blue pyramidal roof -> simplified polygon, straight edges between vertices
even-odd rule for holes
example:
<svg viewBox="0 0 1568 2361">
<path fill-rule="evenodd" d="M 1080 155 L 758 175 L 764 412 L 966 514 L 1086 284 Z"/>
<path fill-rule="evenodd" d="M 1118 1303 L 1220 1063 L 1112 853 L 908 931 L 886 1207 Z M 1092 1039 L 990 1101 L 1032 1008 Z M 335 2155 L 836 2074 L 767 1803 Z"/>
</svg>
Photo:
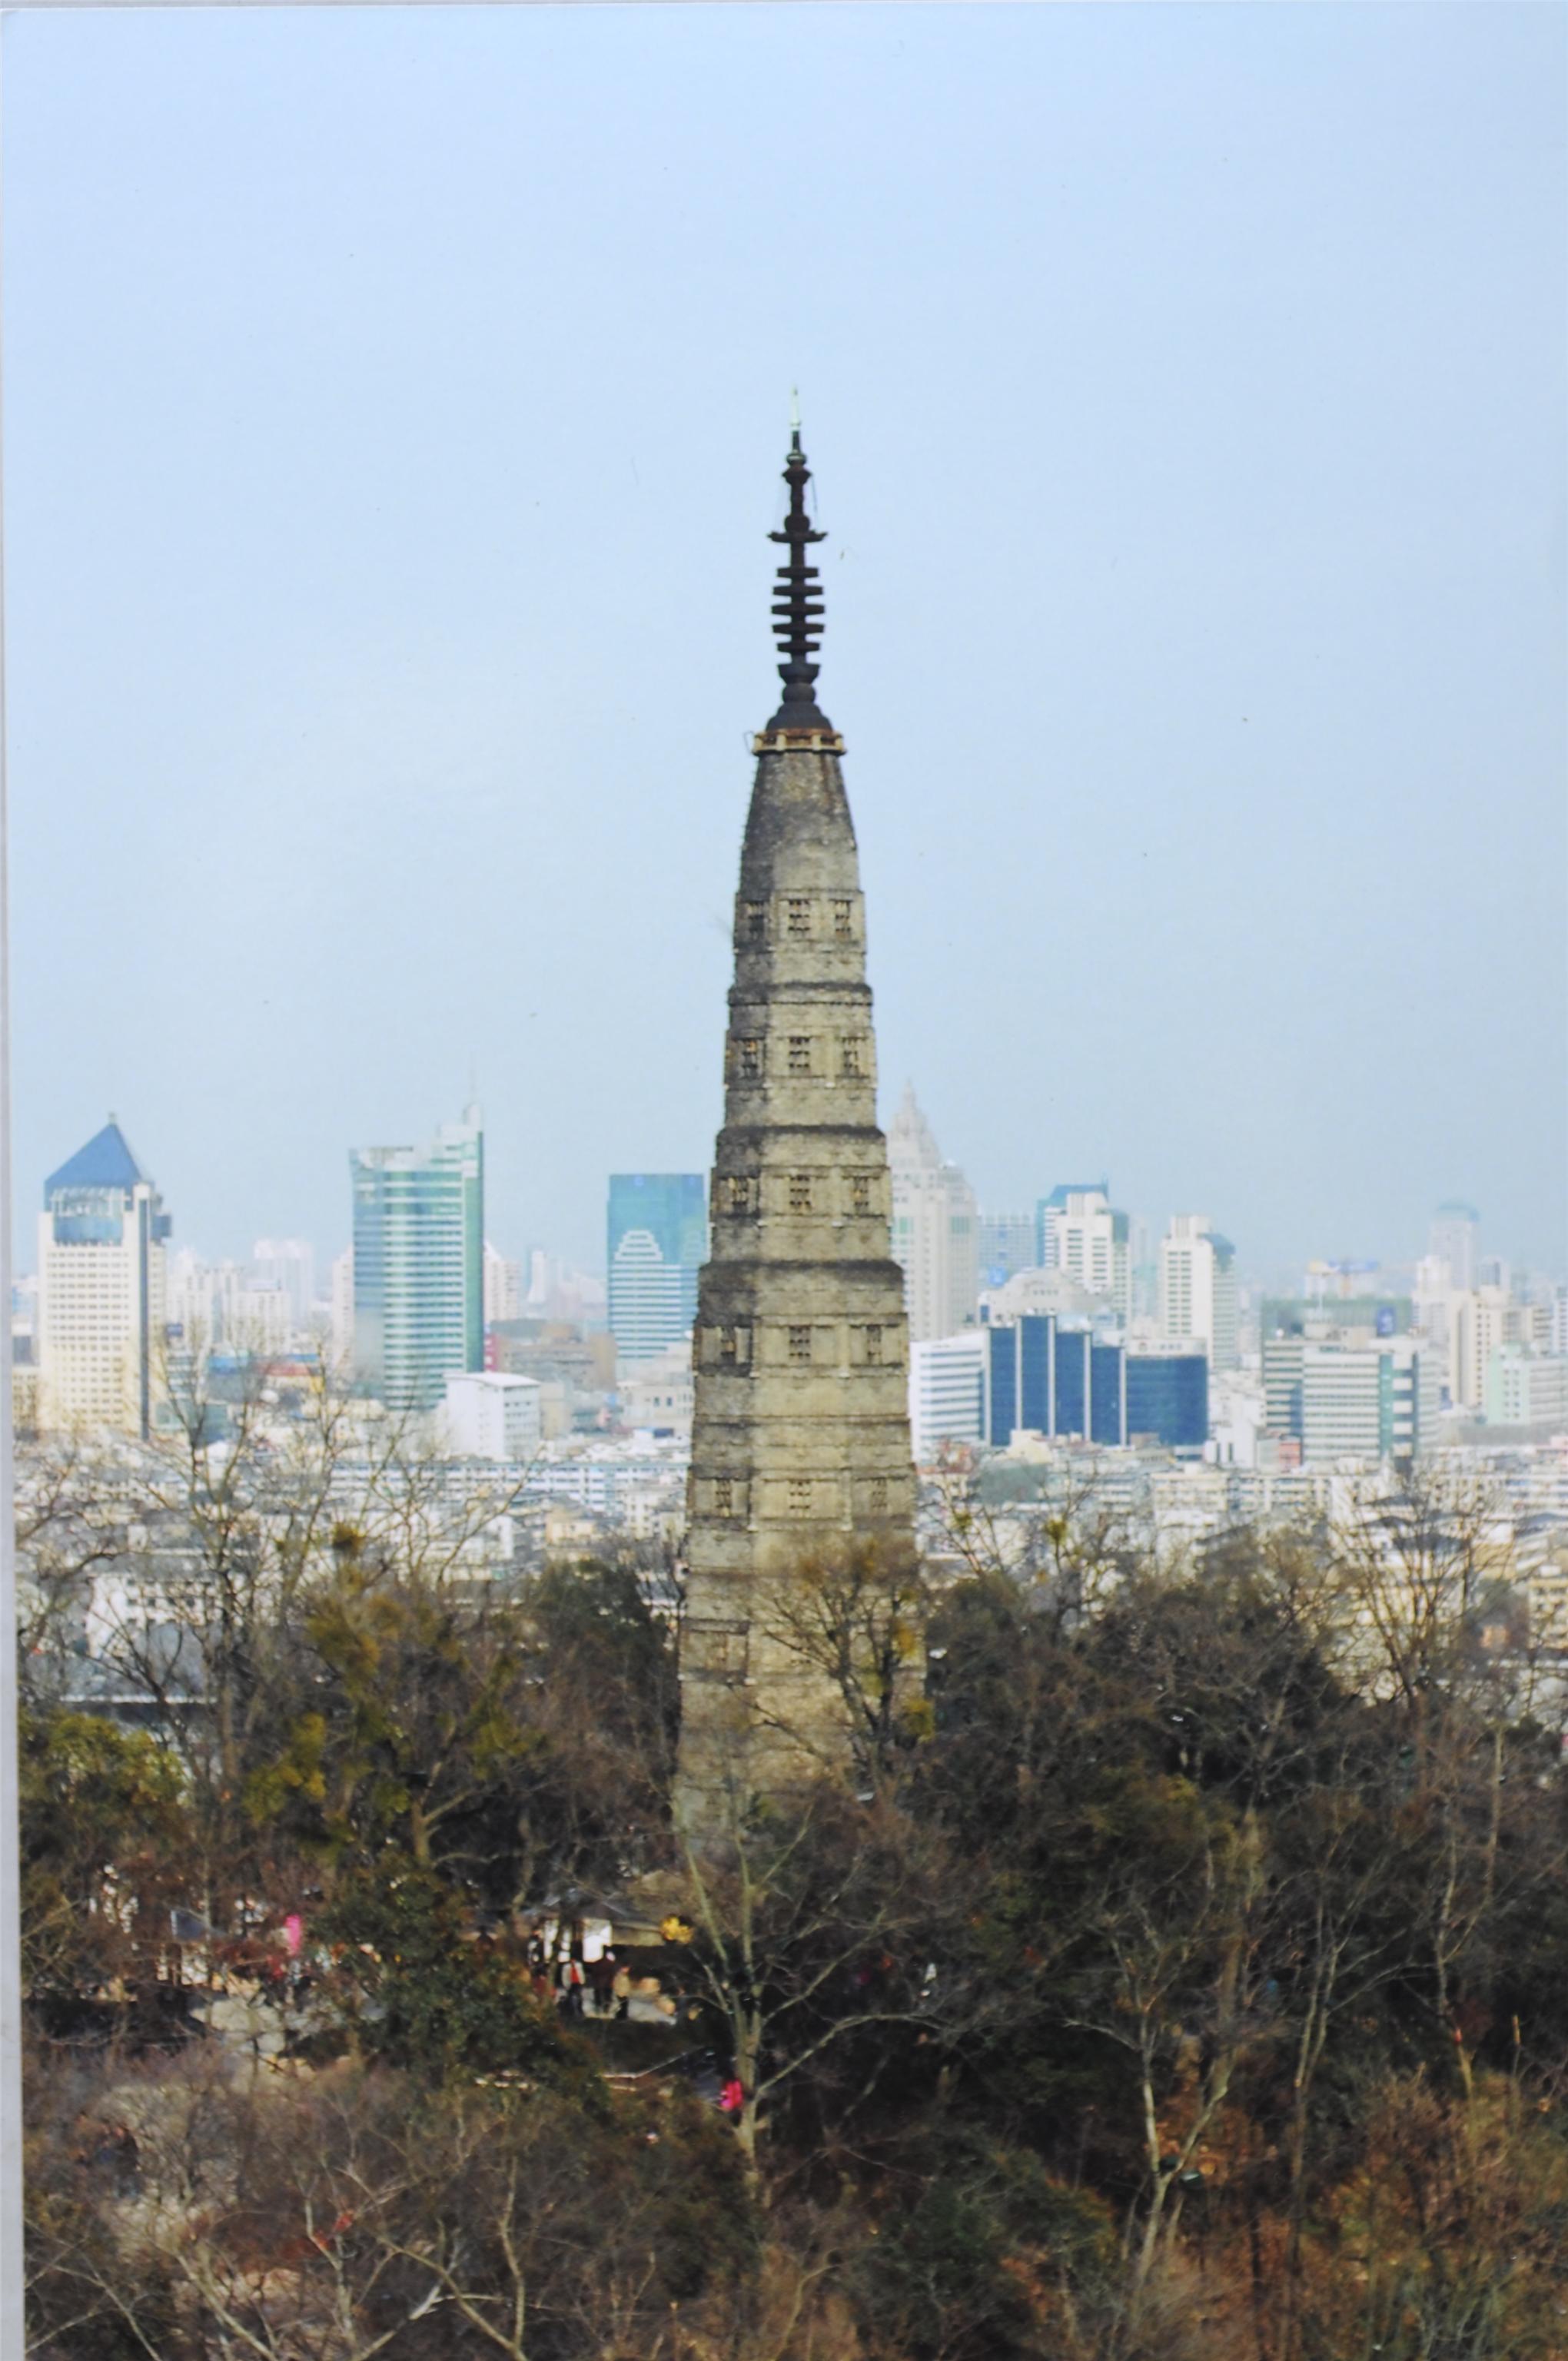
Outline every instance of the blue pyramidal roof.
<svg viewBox="0 0 1568 2361">
<path fill-rule="evenodd" d="M 147 1180 L 117 1124 L 112 1120 L 48 1179 L 45 1187 L 45 1205 L 57 1190 L 92 1188 L 129 1190 Z"/>
</svg>

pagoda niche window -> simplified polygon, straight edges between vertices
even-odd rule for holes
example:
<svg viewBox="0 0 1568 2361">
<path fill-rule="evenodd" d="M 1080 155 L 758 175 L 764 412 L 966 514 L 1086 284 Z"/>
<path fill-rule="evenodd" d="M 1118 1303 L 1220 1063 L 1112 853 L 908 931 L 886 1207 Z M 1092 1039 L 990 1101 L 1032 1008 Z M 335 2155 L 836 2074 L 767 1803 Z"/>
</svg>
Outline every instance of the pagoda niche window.
<svg viewBox="0 0 1568 2361">
<path fill-rule="evenodd" d="M 841 1046 L 841 1071 L 844 1077 L 851 1079 L 861 1079 L 864 1071 L 862 1037 L 855 1035 L 844 1037 Z"/>
<path fill-rule="evenodd" d="M 812 1210 L 811 1175 L 796 1172 L 790 1175 L 788 1180 L 788 1207 L 791 1212 L 808 1213 Z"/>
<path fill-rule="evenodd" d="M 850 1176 L 850 1207 L 851 1213 L 859 1215 L 870 1214 L 872 1208 L 872 1182 L 870 1174 L 857 1173 Z"/>
<path fill-rule="evenodd" d="M 848 899 L 839 898 L 832 902 L 833 932 L 837 939 L 847 939 L 852 938 L 852 905 Z"/>
<path fill-rule="evenodd" d="M 808 897 L 786 897 L 786 932 L 792 938 L 803 938 L 810 935 L 810 902 Z"/>
<path fill-rule="evenodd" d="M 748 898 L 742 905 L 742 927 L 744 938 L 751 941 L 762 941 L 766 938 L 766 905 L 764 901 Z"/>
<path fill-rule="evenodd" d="M 880 1365 L 883 1359 L 883 1332 L 881 1323 L 867 1324 L 865 1331 L 865 1356 L 868 1365 Z"/>
<path fill-rule="evenodd" d="M 886 1513 L 889 1504 L 889 1484 L 886 1477 L 876 1477 L 872 1479 L 870 1489 L 870 1503 L 872 1513 L 880 1515 Z"/>
<path fill-rule="evenodd" d="M 787 1354 L 789 1361 L 794 1364 L 808 1364 L 812 1357 L 812 1330 L 808 1323 L 789 1325 L 787 1332 Z"/>
<path fill-rule="evenodd" d="M 731 1174 L 726 1177 L 724 1187 L 724 1209 L 729 1214 L 736 1217 L 749 1215 L 752 1210 L 752 1184 L 751 1177 L 743 1174 Z"/>
<path fill-rule="evenodd" d="M 762 1071 L 762 1044 L 760 1038 L 743 1038 L 736 1040 L 736 1071 L 740 1080 L 753 1080 L 761 1078 Z"/>
<path fill-rule="evenodd" d="M 714 1479 L 714 1512 L 718 1515 L 727 1517 L 734 1513 L 734 1493 L 733 1479 L 728 1477 Z"/>
<path fill-rule="evenodd" d="M 789 1513 L 793 1516 L 809 1516 L 811 1506 L 811 1483 L 809 1478 L 797 1477 L 787 1478 L 787 1499 Z"/>
<path fill-rule="evenodd" d="M 787 1071 L 792 1075 L 810 1075 L 812 1069 L 811 1037 L 788 1037 L 787 1058 Z"/>
</svg>

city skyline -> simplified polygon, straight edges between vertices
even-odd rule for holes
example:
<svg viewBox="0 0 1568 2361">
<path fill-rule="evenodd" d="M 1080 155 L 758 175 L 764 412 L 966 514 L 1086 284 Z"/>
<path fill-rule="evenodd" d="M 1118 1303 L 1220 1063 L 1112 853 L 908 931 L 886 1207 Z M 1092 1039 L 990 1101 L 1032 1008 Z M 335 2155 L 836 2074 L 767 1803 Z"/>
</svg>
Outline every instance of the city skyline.
<svg viewBox="0 0 1568 2361">
<path fill-rule="evenodd" d="M 790 13 L 11 19 L 6 53 L 8 516 L 17 1203 L 115 1105 L 190 1243 L 218 1257 L 271 1233 L 311 1239 L 322 1268 L 345 1242 L 341 1157 L 353 1140 L 410 1137 L 476 1088 L 488 1111 L 490 1233 L 511 1252 L 539 1239 L 590 1268 L 608 1172 L 702 1168 L 719 1114 L 709 1014 L 724 981 L 738 751 L 769 665 L 754 534 L 792 382 L 800 381 L 833 543 L 838 716 L 851 741 L 890 1113 L 906 1075 L 984 1210 L 1021 1211 L 1070 1172 L 1110 1170 L 1119 1203 L 1150 1218 L 1206 1206 L 1258 1275 L 1315 1253 L 1413 1257 L 1439 1201 L 1472 1197 L 1511 1259 L 1562 1269 L 1563 1016 L 1559 975 L 1563 571 L 1541 520 L 1561 493 L 1562 156 L 1551 142 L 1562 20 L 1535 12 L 1176 12 Z M 813 106 L 846 165 L 831 190 L 780 192 L 778 141 Z M 766 301 L 809 252 L 815 302 Z"/>
<path fill-rule="evenodd" d="M 1324 1246 L 1350 1243 L 1333 1235 L 1332 1209 L 1318 1225 L 1320 1235 L 1269 1265 L 1223 1240 L 1233 1255 L 1235 1275 L 1242 1283 L 1264 1292 L 1292 1275 L 1315 1269 L 1324 1274 L 1414 1273 L 1431 1247 L 1431 1235 L 1455 1209 L 1468 1213 L 1487 1250 L 1485 1257 L 1523 1275 L 1561 1284 L 1568 1279 L 1568 1263 L 1535 1262 L 1510 1251 L 1479 1210 L 1460 1200 L 1443 1199 L 1430 1203 L 1402 1243 L 1402 1251 L 1385 1257 L 1353 1257 L 1330 1255 Z M 353 1241 L 352 1182 L 346 1196 L 343 1231 L 333 1239 L 255 1237 L 249 1246 L 211 1251 L 210 1229 L 182 1222 L 171 1212 L 170 1248 L 192 1256 L 205 1268 L 249 1269 L 259 1283 L 281 1289 L 292 1303 L 300 1290 L 297 1278 L 285 1283 L 273 1267 L 281 1250 L 300 1256 L 314 1278 L 311 1301 L 323 1308 L 330 1301 L 332 1263 Z M 486 1216 L 484 1248 L 521 1275 L 526 1257 L 542 1255 L 579 1276 L 608 1281 L 611 1272 L 600 1214 L 600 1245 L 577 1259 L 552 1240 L 501 1232 Z M 1030 1192 L 1031 1202 L 1022 1207 L 979 1204 L 975 1219 L 978 1231 L 999 1224 L 1037 1238 L 1046 1193 Z M 1209 1219 L 1175 1206 L 1162 1209 L 1136 1208 L 1124 1217 L 1145 1230 L 1151 1253 L 1157 1253 L 1163 1224 Z M 611 1173 L 600 1181 L 600 1199 L 630 1180 L 696 1180 L 706 1185 L 712 1169 L 705 1166 L 696 1173 L 639 1176 Z M 16 1264 L 18 1279 L 35 1278 L 37 1257 L 26 1242 Z M 1075 1192 L 1075 1184 L 1057 1182 L 1049 1194 L 1063 1199 Z M 976 1269 L 976 1288 L 995 1284 L 981 1263 Z M 966 1180 L 961 1159 L 953 1159 L 948 1169 Z M 1038 1270 L 1036 1249 L 1020 1268 Z M 886 1131 L 896 1123 L 896 1109 L 882 1126 Z M 111 1112 L 106 1126 L 117 1129 L 119 1117 Z M 398 1152 L 413 1153 L 405 1141 Z M 422 1126 L 404 1126 L 411 1134 Z"/>
</svg>

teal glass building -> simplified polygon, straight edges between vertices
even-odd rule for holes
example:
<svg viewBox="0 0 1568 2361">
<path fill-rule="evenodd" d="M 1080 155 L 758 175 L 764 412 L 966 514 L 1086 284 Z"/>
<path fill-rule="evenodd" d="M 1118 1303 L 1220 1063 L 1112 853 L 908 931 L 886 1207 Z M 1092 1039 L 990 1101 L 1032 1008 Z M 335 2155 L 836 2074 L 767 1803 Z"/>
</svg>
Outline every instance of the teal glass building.
<svg viewBox="0 0 1568 2361">
<path fill-rule="evenodd" d="M 443 1400 L 447 1375 L 483 1368 L 483 1136 L 479 1110 L 470 1106 L 462 1124 L 443 1126 L 428 1148 L 374 1148 L 350 1152 L 353 1212 L 356 1378 L 360 1387 L 396 1411 L 428 1411 Z"/>
<path fill-rule="evenodd" d="M 703 1174 L 635 1174 L 609 1176 L 607 1227 L 608 1319 L 620 1361 L 652 1358 L 691 1332 L 696 1317 L 698 1276 L 707 1253 L 707 1184 Z"/>
</svg>

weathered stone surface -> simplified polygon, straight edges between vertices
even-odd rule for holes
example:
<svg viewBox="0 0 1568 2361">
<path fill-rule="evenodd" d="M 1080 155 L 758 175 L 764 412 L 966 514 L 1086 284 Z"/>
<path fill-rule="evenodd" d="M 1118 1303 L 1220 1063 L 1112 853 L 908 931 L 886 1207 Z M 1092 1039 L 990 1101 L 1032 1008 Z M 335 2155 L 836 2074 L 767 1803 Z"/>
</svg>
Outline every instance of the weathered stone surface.
<svg viewBox="0 0 1568 2361">
<path fill-rule="evenodd" d="M 692 1821 L 721 1785 L 782 1784 L 805 1760 L 843 1757 L 837 1699 L 781 1638 L 769 1601 L 805 1565 L 870 1533 L 909 1547 L 916 1495 L 907 1419 L 907 1348 L 902 1274 L 890 1253 L 891 1193 L 884 1139 L 875 1120 L 875 1055 L 856 844 L 834 734 L 813 709 L 813 729 L 789 730 L 783 713 L 761 740 L 735 909 L 735 972 L 725 1054 L 726 1107 L 712 1172 L 712 1251 L 699 1285 L 682 1678 L 681 1802 Z"/>
</svg>

